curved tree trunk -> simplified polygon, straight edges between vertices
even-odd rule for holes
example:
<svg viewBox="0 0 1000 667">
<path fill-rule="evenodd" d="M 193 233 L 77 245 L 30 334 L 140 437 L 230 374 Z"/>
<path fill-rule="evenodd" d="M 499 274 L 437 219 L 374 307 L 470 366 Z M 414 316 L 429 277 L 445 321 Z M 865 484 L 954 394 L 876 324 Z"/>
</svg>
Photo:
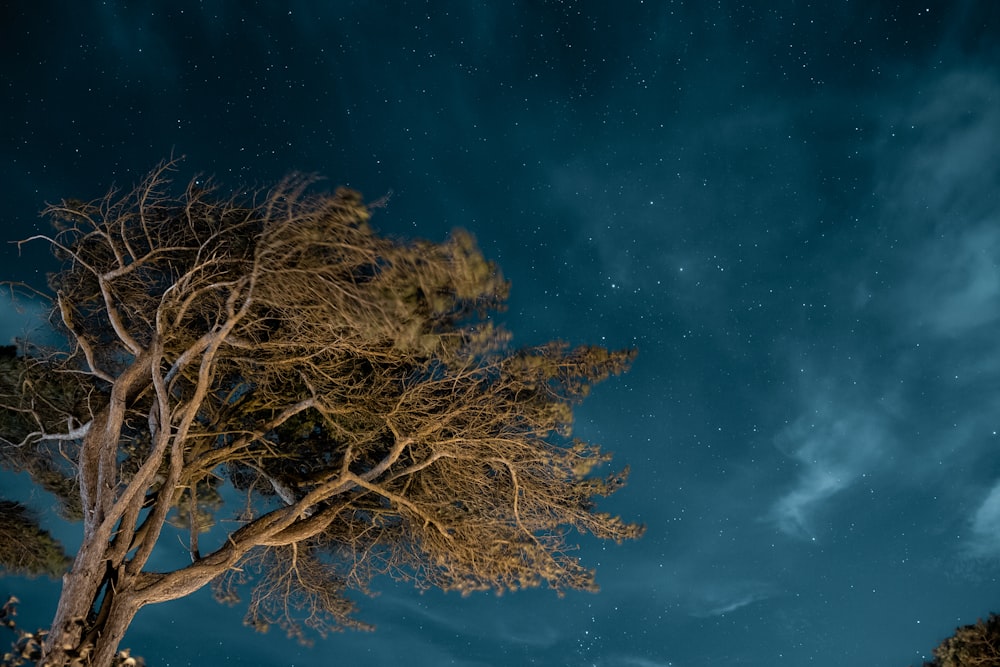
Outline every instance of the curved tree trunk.
<svg viewBox="0 0 1000 667">
<path fill-rule="evenodd" d="M 296 519 L 311 505 L 311 498 L 306 498 L 295 506 L 273 510 L 235 532 L 223 546 L 186 567 L 169 573 L 129 572 L 138 565 L 98 531 L 95 539 L 85 541 L 70 572 L 64 575 L 63 590 L 50 632 L 45 641 L 38 667 L 108 667 L 113 664 L 119 644 L 138 610 L 145 605 L 168 601 L 189 595 L 229 569 L 250 549 L 260 544 L 281 545 L 305 539 L 325 529 L 336 514 L 337 508 L 328 508 L 296 523 Z"/>
<path fill-rule="evenodd" d="M 87 633 L 53 633 L 57 642 L 61 639 L 63 643 L 49 645 L 48 641 L 39 663 L 39 667 L 97 666 L 108 667 L 114 664 L 114 659 L 118 652 L 118 647 L 139 607 L 130 600 L 118 598 L 110 603 L 108 615 L 100 623 L 89 628 Z"/>
<path fill-rule="evenodd" d="M 72 569 L 63 576 L 63 587 L 53 621 L 43 646 L 43 653 L 39 665 L 48 665 L 55 667 L 70 665 L 85 652 L 84 639 L 90 628 L 95 606 L 108 582 L 108 566 L 105 556 L 106 545 L 85 541 L 74 562 Z"/>
<path fill-rule="evenodd" d="M 129 581 L 119 579 L 120 568 L 114 570 L 106 560 L 94 566 L 82 563 L 79 570 L 75 570 L 64 577 L 64 587 L 51 629 L 44 643 L 39 666 L 56 667 L 87 665 L 106 667 L 112 665 L 118 646 L 135 614 L 142 605 L 131 593 Z M 102 576 L 95 578 L 92 573 L 92 566 L 103 570 Z"/>
<path fill-rule="evenodd" d="M 137 478 L 118 493 L 120 479 L 116 455 L 128 400 L 148 385 L 147 375 L 150 367 L 150 354 L 139 356 L 115 382 L 108 406 L 96 415 L 83 441 L 79 463 L 79 475 L 84 514 L 83 542 L 70 570 L 63 577 L 63 588 L 51 627 L 43 645 L 39 666 L 59 667 L 91 664 L 108 667 L 128 624 L 141 604 L 130 597 L 129 583 L 125 578 L 127 555 L 137 528 L 135 524 L 142 506 L 145 493 L 143 480 Z M 152 523 L 162 524 L 167 510 L 165 506 L 160 512 L 151 512 L 147 518 Z M 159 463 L 163 456 L 162 449 L 153 451 L 145 466 L 151 467 Z M 107 659 L 97 660 L 97 649 Z"/>
<path fill-rule="evenodd" d="M 98 636 L 93 639 L 93 650 L 91 661 L 95 667 L 100 666 L 112 665 L 114 658 L 118 652 L 118 647 L 141 604 L 134 601 L 130 595 L 119 595 L 112 601 L 108 615 L 101 625 Z"/>
</svg>

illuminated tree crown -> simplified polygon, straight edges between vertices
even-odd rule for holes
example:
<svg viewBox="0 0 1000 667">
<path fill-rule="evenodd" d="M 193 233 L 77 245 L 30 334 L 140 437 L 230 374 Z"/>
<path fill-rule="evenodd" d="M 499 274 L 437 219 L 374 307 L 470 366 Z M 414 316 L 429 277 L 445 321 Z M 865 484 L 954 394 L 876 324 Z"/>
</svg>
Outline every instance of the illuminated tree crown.
<svg viewBox="0 0 1000 667">
<path fill-rule="evenodd" d="M 594 383 L 627 369 L 634 352 L 550 344 L 517 350 L 491 316 L 505 305 L 509 285 L 463 231 L 442 243 L 406 242 L 378 235 L 369 224 L 370 208 L 351 190 L 312 195 L 311 180 L 293 176 L 267 192 L 221 199 L 214 188 L 192 184 L 178 197 L 169 195 L 169 162 L 156 169 L 136 189 L 91 203 L 65 202 L 45 210 L 57 233 L 44 237 L 64 266 L 50 278 L 53 319 L 72 343 L 66 352 L 27 347 L 4 360 L 0 390 L 3 461 L 31 473 L 83 524 L 83 546 L 65 577 L 62 597 L 39 664 L 110 664 L 133 614 L 146 604 L 178 598 L 210 583 L 221 599 L 234 599 L 237 583 L 253 582 L 247 622 L 261 629 L 275 623 L 301 638 L 305 626 L 322 633 L 339 626 L 359 626 L 344 591 L 363 590 L 380 573 L 451 591 L 510 590 L 544 584 L 556 589 L 594 589 L 593 573 L 578 563 L 565 539 L 570 528 L 617 541 L 638 536 L 642 529 L 596 509 L 595 500 L 621 486 L 625 474 L 596 477 L 595 468 L 609 459 L 597 446 L 570 437 L 572 409 Z M 147 564 L 167 525 L 183 531 L 191 563 L 170 572 L 151 571 Z M 227 484 L 241 499 L 235 508 L 219 493 Z"/>
</svg>

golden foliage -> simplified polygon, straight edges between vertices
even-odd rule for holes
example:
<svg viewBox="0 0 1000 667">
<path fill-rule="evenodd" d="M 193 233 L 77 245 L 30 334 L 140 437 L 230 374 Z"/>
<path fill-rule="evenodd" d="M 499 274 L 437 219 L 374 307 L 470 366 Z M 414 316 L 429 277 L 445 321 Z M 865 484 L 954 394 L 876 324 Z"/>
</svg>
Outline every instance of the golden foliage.
<svg viewBox="0 0 1000 667">
<path fill-rule="evenodd" d="M 980 619 L 974 624 L 959 627 L 954 635 L 944 640 L 933 652 L 936 660 L 930 664 L 936 667 L 994 667 L 1000 664 L 1000 616 L 992 613 L 986 621 Z"/>
<path fill-rule="evenodd" d="M 33 358 L 31 363 L 49 373 L 78 379 L 90 396 L 73 435 L 31 412 L 33 396 L 15 403 L 38 424 L 32 442 L 59 442 L 59 452 L 77 468 L 87 539 L 63 598 L 98 600 L 101 589 L 111 618 L 118 603 L 132 607 L 181 596 L 238 568 L 258 574 L 248 617 L 255 625 L 278 623 L 299 637 L 303 625 L 322 631 L 351 621 L 343 589 L 365 590 L 379 572 L 448 590 L 508 590 L 545 584 L 559 590 L 595 588 L 593 572 L 579 564 L 565 538 L 571 528 L 618 541 L 640 536 L 642 528 L 596 510 L 595 499 L 619 489 L 626 475 L 592 476 L 609 457 L 594 445 L 570 438 L 573 406 L 586 396 L 591 385 L 627 369 L 635 352 L 553 344 L 517 350 L 494 318 L 507 298 L 508 284 L 467 233 L 458 230 L 444 243 L 396 240 L 376 234 L 360 195 L 350 190 L 313 194 L 311 178 L 291 177 L 270 191 L 220 199 L 212 187 L 190 185 L 179 198 L 168 193 L 169 162 L 156 170 L 134 191 L 90 203 L 68 202 L 47 209 L 59 232 L 47 239 L 66 264 L 51 279 L 54 310 L 73 346 L 72 353 Z M 246 495 L 236 528 L 220 548 L 203 555 L 197 537 L 217 509 L 215 487 L 224 479 Z M 192 565 L 168 574 L 143 571 L 165 520 L 189 530 Z M 62 404 L 59 415 L 77 415 L 81 409 Z"/>
</svg>

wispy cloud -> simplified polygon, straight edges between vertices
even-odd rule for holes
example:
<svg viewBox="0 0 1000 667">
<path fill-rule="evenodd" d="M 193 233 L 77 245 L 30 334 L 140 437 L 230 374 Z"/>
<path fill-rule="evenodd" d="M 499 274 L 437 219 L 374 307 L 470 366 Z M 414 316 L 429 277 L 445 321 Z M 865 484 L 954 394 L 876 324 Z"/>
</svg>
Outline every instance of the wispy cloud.
<svg viewBox="0 0 1000 667">
<path fill-rule="evenodd" d="M 603 660 L 597 664 L 602 666 L 607 665 L 612 665 L 616 667 L 674 667 L 675 663 L 671 661 L 667 660 L 650 659 L 646 657 L 623 655 L 613 655 L 607 660 Z"/>
<path fill-rule="evenodd" d="M 974 71 L 958 70 L 947 74 L 897 112 L 886 114 L 889 119 L 879 151 L 882 157 L 876 165 L 879 195 L 887 202 L 885 224 L 899 233 L 907 277 L 903 282 L 897 317 L 915 329 L 914 333 L 954 338 L 975 332 L 1000 318 L 1000 202 L 996 195 L 996 184 L 1000 176 L 1000 159 L 995 149 L 1000 139 L 1000 110 L 995 102 L 1000 94 L 1000 86 L 995 77 Z M 931 233 L 914 234 L 914 230 L 926 230 Z M 920 238 L 917 243 L 908 243 L 907 239 Z"/>
<path fill-rule="evenodd" d="M 895 280 L 881 283 L 881 295 L 863 277 L 850 315 L 873 326 L 876 321 L 889 335 L 877 350 L 867 345 L 850 351 L 860 366 L 851 373 L 830 364 L 803 375 L 827 379 L 799 386 L 799 394 L 805 397 L 795 419 L 776 437 L 776 445 L 796 467 L 795 480 L 771 505 L 766 517 L 784 533 L 809 539 L 816 537 L 818 517 L 844 492 L 880 466 L 893 446 L 898 420 L 956 399 L 944 391 L 986 384 L 1000 372 L 1000 345 L 990 333 L 1000 318 L 1000 206 L 994 193 L 1000 166 L 994 146 L 1000 138 L 1000 111 L 993 102 L 1000 93 L 995 77 L 972 71 L 955 71 L 940 77 L 917 95 L 907 96 L 893 109 L 883 108 L 886 123 L 880 140 L 873 148 L 876 189 L 884 205 L 881 222 L 895 237 L 890 247 L 873 242 L 872 251 L 885 261 Z M 927 437 L 910 439 L 906 473 L 895 477 L 921 479 L 930 471 L 927 460 L 948 460 L 948 452 L 982 437 L 988 395 L 973 406 L 956 403 L 947 421 L 936 425 L 937 412 L 922 414 L 925 432 L 939 431 L 947 438 L 943 445 Z M 984 501 L 974 522 L 984 533 L 995 515 L 1000 529 L 1000 493 Z M 873 368 L 894 379 L 880 387 L 858 387 L 851 378 L 874 378 Z M 869 275 L 866 264 L 849 276 Z M 941 450 L 934 458 L 915 454 Z M 841 349 L 850 346 L 846 338 L 836 343 Z"/>
<path fill-rule="evenodd" d="M 703 587 L 698 591 L 690 612 L 692 616 L 703 618 L 719 616 L 731 613 L 757 602 L 773 597 L 777 591 L 771 586 L 760 582 L 744 581 L 740 581 L 714 586 Z"/>
<path fill-rule="evenodd" d="M 956 337 L 993 323 L 1000 317 L 1000 231 L 994 221 L 973 226 L 954 235 L 935 240 L 922 250 L 921 269 L 913 278 L 909 303 L 914 311 L 913 318 L 925 324 L 933 334 Z"/>
<path fill-rule="evenodd" d="M 972 344 L 981 349 L 976 355 L 975 366 L 979 373 L 987 368 L 1000 369 L 1000 350 L 992 333 L 1000 317 L 1000 202 L 994 212 L 980 220 L 967 220 L 962 227 L 948 230 L 922 242 L 910 250 L 912 268 L 904 278 L 898 301 L 893 304 L 894 321 L 905 338 L 919 342 L 934 338 L 948 345 L 963 340 L 965 348 Z M 961 212 L 952 211 L 941 216 L 945 220 L 963 217 Z M 963 348 L 952 348 L 952 352 L 963 353 Z"/>
<path fill-rule="evenodd" d="M 972 539 L 969 543 L 969 549 L 974 556 L 1000 556 L 1000 481 L 997 481 L 980 503 L 971 518 Z"/>
<path fill-rule="evenodd" d="M 995 186 L 1000 167 L 995 147 L 1000 139 L 1000 108 L 996 104 L 1000 86 L 995 76 L 968 70 L 954 70 L 917 95 L 896 114 L 888 114 L 891 123 L 879 151 L 884 157 L 877 168 L 881 172 L 879 189 L 889 205 L 886 212 L 896 218 L 895 222 L 910 229 L 922 219 L 931 221 L 938 229 L 961 228 L 971 222 L 976 222 L 996 212 Z"/>
<path fill-rule="evenodd" d="M 825 391 L 813 395 L 798 418 L 779 434 L 776 445 L 796 464 L 800 471 L 792 488 L 784 493 L 773 503 L 768 518 L 787 534 L 807 538 L 816 537 L 812 521 L 815 514 L 841 491 L 861 481 L 884 455 L 892 440 L 890 429 L 891 414 L 878 400 L 871 405 L 854 405 L 841 396 L 850 395 L 846 390 L 840 395 Z"/>
<path fill-rule="evenodd" d="M 623 605 L 635 606 L 648 599 L 651 609 L 667 609 L 698 619 L 716 617 L 738 611 L 755 603 L 781 595 L 783 589 L 767 579 L 768 573 L 751 566 L 752 571 L 738 571 L 727 566 L 720 550 L 714 552 L 702 545 L 692 546 L 686 552 L 678 554 L 677 558 L 665 563 L 647 561 L 631 564 L 629 568 L 630 579 L 611 590 L 602 590 L 601 598 L 611 595 L 618 598 L 607 602 L 616 609 Z"/>
<path fill-rule="evenodd" d="M 498 603 L 497 599 L 464 600 L 461 606 L 440 607 L 408 596 L 389 593 L 381 599 L 383 608 L 398 610 L 401 618 L 419 619 L 422 627 L 433 628 L 443 636 L 458 635 L 475 636 L 491 642 L 501 642 L 540 650 L 553 647 L 565 638 L 566 623 L 570 622 L 570 618 L 552 619 L 537 611 L 537 605 L 532 605 L 523 599 L 505 599 L 506 607 L 517 606 L 521 612 L 518 616 L 505 616 L 495 612 Z"/>
</svg>

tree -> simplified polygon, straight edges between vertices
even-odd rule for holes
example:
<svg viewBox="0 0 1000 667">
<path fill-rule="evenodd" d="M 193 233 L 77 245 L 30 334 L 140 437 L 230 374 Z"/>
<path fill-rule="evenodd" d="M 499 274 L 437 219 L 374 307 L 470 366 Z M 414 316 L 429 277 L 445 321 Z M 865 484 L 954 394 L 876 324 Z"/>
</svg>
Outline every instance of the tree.
<svg viewBox="0 0 1000 667">
<path fill-rule="evenodd" d="M 129 623 L 143 605 L 179 598 L 211 583 L 219 599 L 233 600 L 238 583 L 254 584 L 246 621 L 259 629 L 276 623 L 293 635 L 359 626 L 345 591 L 364 590 L 379 573 L 461 593 L 548 585 L 557 590 L 595 588 L 593 572 L 579 563 L 565 537 L 571 528 L 616 541 L 640 536 L 642 528 L 598 510 L 594 502 L 621 487 L 626 474 L 595 475 L 609 457 L 596 446 L 570 437 L 572 409 L 592 384 L 626 369 L 634 353 L 554 343 L 516 350 L 491 316 L 504 305 L 509 286 L 467 233 L 458 230 L 444 243 L 393 240 L 376 234 L 369 225 L 371 208 L 352 190 L 315 194 L 310 178 L 290 177 L 269 191 L 222 198 L 215 187 L 193 182 L 179 196 L 170 195 L 171 162 L 162 164 L 130 193 L 113 192 L 95 202 L 66 201 L 45 209 L 57 233 L 31 238 L 47 241 L 64 265 L 49 281 L 54 321 L 70 342 L 64 351 L 25 346 L 3 366 L 3 461 L 32 473 L 62 500 L 66 516 L 80 516 L 84 542 L 63 580 L 62 594 L 38 664 L 109 664 Z M 171 572 L 150 571 L 152 550 L 170 530 L 183 530 L 191 562 Z M 225 507 L 220 492 L 226 483 L 242 495 L 232 531 L 208 545 L 206 532 Z"/>
<path fill-rule="evenodd" d="M 992 612 L 986 621 L 979 619 L 977 623 L 958 627 L 954 635 L 945 639 L 933 651 L 935 661 L 924 664 L 929 667 L 993 667 L 1000 664 L 1000 616 Z"/>
</svg>

